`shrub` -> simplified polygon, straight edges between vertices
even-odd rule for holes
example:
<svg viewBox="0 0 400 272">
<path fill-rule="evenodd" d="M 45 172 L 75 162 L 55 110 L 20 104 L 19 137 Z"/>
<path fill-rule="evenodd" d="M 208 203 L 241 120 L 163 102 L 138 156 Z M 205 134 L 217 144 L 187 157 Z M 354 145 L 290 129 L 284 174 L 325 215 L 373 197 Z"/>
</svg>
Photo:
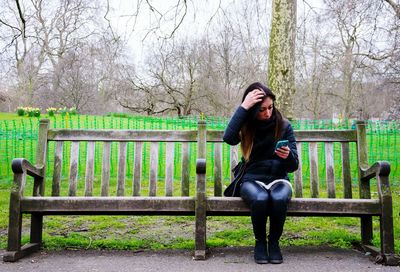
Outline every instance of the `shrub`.
<svg viewBox="0 0 400 272">
<path fill-rule="evenodd" d="M 30 117 L 33 117 L 34 115 L 34 109 L 31 107 L 26 107 L 25 110 L 26 110 L 26 114 Z"/>
<path fill-rule="evenodd" d="M 62 108 L 60 108 L 59 107 L 58 112 L 63 116 L 67 115 L 68 111 L 66 107 Z"/>
<path fill-rule="evenodd" d="M 17 115 L 20 116 L 24 116 L 25 114 L 25 108 L 23 107 L 18 107 L 17 110 Z"/>
<path fill-rule="evenodd" d="M 46 110 L 49 116 L 53 117 L 55 114 L 57 110 L 56 108 L 50 108 L 46 109 Z"/>
<path fill-rule="evenodd" d="M 25 111 L 29 117 L 40 117 L 41 112 L 39 108 L 26 107 L 25 110 Z"/>
<path fill-rule="evenodd" d="M 69 114 L 72 115 L 77 115 L 77 109 L 74 107 L 73 107 L 69 109 Z"/>
<path fill-rule="evenodd" d="M 34 108 L 33 111 L 33 116 L 36 117 L 40 117 L 41 114 L 41 110 L 38 108 Z"/>
</svg>

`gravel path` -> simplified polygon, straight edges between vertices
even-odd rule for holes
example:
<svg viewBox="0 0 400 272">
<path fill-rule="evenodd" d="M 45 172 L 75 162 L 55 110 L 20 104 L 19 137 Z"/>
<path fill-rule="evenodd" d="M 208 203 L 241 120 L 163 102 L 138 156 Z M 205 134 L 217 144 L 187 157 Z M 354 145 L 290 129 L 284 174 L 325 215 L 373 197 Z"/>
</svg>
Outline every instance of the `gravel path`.
<svg viewBox="0 0 400 272">
<path fill-rule="evenodd" d="M 210 250 L 206 261 L 192 261 L 192 251 L 182 250 L 142 251 L 135 252 L 131 251 L 99 251 L 95 250 L 61 251 L 42 251 L 29 256 L 15 263 L 0 263 L 0 271 L 12 272 L 17 271 L 72 271 L 76 272 L 83 271 L 109 272 L 114 271 L 118 272 L 129 271 L 188 271 L 192 272 L 201 271 L 227 271 L 231 272 L 238 271 L 293 271 L 297 272 L 328 271 L 400 271 L 400 267 L 387 267 L 376 264 L 370 260 L 368 256 L 355 250 L 339 249 L 324 247 L 291 247 L 283 248 L 284 263 L 280 265 L 267 264 L 263 265 L 255 264 L 252 255 L 252 248 L 247 247 L 235 248 L 214 248 Z"/>
</svg>

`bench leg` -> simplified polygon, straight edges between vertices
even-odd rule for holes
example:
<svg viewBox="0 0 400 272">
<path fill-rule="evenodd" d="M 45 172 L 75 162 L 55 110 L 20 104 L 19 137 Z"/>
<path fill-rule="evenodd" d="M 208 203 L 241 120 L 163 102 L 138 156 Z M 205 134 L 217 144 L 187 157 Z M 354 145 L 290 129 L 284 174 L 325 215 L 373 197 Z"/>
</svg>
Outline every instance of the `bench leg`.
<svg viewBox="0 0 400 272">
<path fill-rule="evenodd" d="M 206 256 L 206 198 L 205 194 L 197 194 L 196 203 L 195 218 L 196 216 L 195 229 L 195 250 L 194 259 L 197 260 L 205 260 Z"/>
<path fill-rule="evenodd" d="M 363 245 L 372 245 L 373 233 L 372 220 L 372 216 L 362 216 L 361 219 L 361 241 Z"/>
<path fill-rule="evenodd" d="M 17 251 L 10 251 L 8 250 L 3 256 L 3 261 L 6 262 L 14 262 L 30 254 L 39 250 L 40 249 L 40 245 L 35 243 L 35 244 L 30 243 L 23 246 Z"/>
<path fill-rule="evenodd" d="M 31 222 L 30 239 L 30 243 L 35 243 L 40 245 L 40 247 L 42 243 L 42 239 L 43 221 L 43 215 L 37 214 L 32 214 L 31 217 Z"/>
<path fill-rule="evenodd" d="M 3 256 L 3 261 L 8 262 L 14 262 L 21 258 L 30 254 L 40 249 L 41 241 L 41 229 L 43 217 L 42 216 L 32 215 L 31 238 L 30 243 L 21 247 L 22 225 L 22 214 L 19 207 L 19 197 L 11 195 L 10 204 L 9 223 L 8 234 L 8 241 L 7 252 Z M 36 231 L 40 228 L 40 234 Z"/>
<path fill-rule="evenodd" d="M 20 197 L 16 194 L 12 193 L 10 197 L 9 219 L 8 234 L 8 240 L 7 251 L 3 258 L 4 261 L 15 261 L 19 258 L 16 258 L 17 253 L 20 252 L 21 248 L 22 223 L 22 214 L 20 211 Z"/>
<path fill-rule="evenodd" d="M 383 258 L 383 263 L 387 265 L 396 265 L 400 264 L 400 260 L 395 254 L 394 245 L 393 212 L 392 198 L 391 195 L 385 195 L 381 198 L 382 210 L 382 215 L 380 218 L 380 229 L 381 251 L 381 255 Z M 382 179 L 384 177 L 379 177 Z"/>
<path fill-rule="evenodd" d="M 364 251 L 370 252 L 375 258 L 375 262 L 378 263 L 391 266 L 396 266 L 400 264 L 400 258 L 395 255 L 394 248 L 393 220 L 390 213 L 388 217 L 384 212 L 380 219 L 380 244 L 381 244 L 380 248 L 370 245 L 362 245 Z"/>
<path fill-rule="evenodd" d="M 394 244 L 393 222 L 392 201 L 391 196 L 386 196 L 381 199 L 381 204 L 380 229 L 380 249 L 375 247 L 368 243 L 370 237 L 372 240 L 372 218 L 370 216 L 364 218 L 364 233 L 362 230 L 362 239 L 364 250 L 371 252 L 374 257 L 375 255 L 375 262 L 385 264 L 385 265 L 396 266 L 400 264 L 400 260 L 398 256 L 395 255 Z M 363 217 L 361 222 L 363 223 Z M 371 222 L 368 220 L 371 218 Z M 370 227 L 369 223 L 371 223 Z"/>
<path fill-rule="evenodd" d="M 393 222 L 393 218 L 388 216 L 382 216 L 380 219 L 380 231 L 381 249 L 381 253 L 382 261 L 385 265 L 389 265 L 396 266 L 400 264 L 400 260 L 399 257 L 395 255 L 394 249 L 394 245 Z"/>
</svg>

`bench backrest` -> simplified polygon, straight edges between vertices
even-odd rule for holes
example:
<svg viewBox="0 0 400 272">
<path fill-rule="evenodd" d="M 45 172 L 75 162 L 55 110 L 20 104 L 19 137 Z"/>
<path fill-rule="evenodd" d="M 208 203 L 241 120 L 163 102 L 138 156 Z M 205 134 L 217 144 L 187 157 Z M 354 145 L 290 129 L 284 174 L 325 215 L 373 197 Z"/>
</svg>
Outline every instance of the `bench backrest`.
<svg viewBox="0 0 400 272">
<path fill-rule="evenodd" d="M 351 130 L 329 130 L 295 131 L 300 163 L 299 168 L 294 174 L 294 196 L 298 198 L 305 197 L 317 198 L 321 196 L 332 198 L 340 197 L 347 198 L 353 198 L 352 176 L 356 176 L 359 164 L 366 164 L 367 160 L 365 126 L 365 122 L 357 122 L 357 129 Z M 209 157 L 214 157 L 213 173 L 214 179 L 214 186 L 213 190 L 215 196 L 221 196 L 224 188 L 223 183 L 227 184 L 223 177 L 223 170 L 225 166 L 223 162 L 222 153 L 223 148 L 226 148 L 222 140 L 223 131 L 207 131 L 207 143 L 213 143 L 213 146 L 208 146 L 207 153 Z M 238 160 L 241 156 L 239 146 L 231 146 L 229 154 L 230 165 L 228 166 L 230 170 L 237 164 Z M 369 188 L 360 188 L 364 194 L 365 197 L 369 197 Z M 320 184 L 323 183 L 327 190 L 326 194 L 320 192 Z M 337 179 L 342 181 L 341 186 L 337 186 Z M 310 187 L 310 192 L 305 192 L 305 187 Z M 343 188 L 339 193 L 337 187 Z M 319 164 L 324 161 L 324 165 Z M 231 172 L 231 178 L 234 179 Z M 362 186 L 370 186 L 368 185 L 359 185 Z"/>
<path fill-rule="evenodd" d="M 144 194 L 151 196 L 159 195 L 158 190 L 165 192 L 165 196 L 172 196 L 174 191 L 174 162 L 180 161 L 182 166 L 180 195 L 185 196 L 189 195 L 190 143 L 198 143 L 197 130 L 177 131 L 163 131 L 151 130 L 147 131 L 125 130 L 86 130 L 64 129 L 48 129 L 48 120 L 41 120 L 40 133 L 43 139 L 39 141 L 37 161 L 42 162 L 46 161 L 46 149 L 49 149 L 48 156 L 48 167 L 52 168 L 52 196 L 59 196 L 61 192 L 61 181 L 66 178 L 62 176 L 63 159 L 69 160 L 68 183 L 68 196 L 91 196 L 95 195 L 106 196 L 114 195 L 119 196 L 127 196 L 129 191 L 133 191 L 128 195 L 137 196 Z M 96 181 L 94 173 L 95 169 L 95 160 L 100 157 L 101 163 L 101 179 L 95 188 L 100 187 L 97 193 L 93 190 Z M 86 165 L 83 192 L 78 192 L 78 168 Z M 164 188 L 158 188 L 158 181 L 159 165 L 165 165 Z M 126 171 L 128 166 L 133 169 L 132 187 L 127 188 L 126 179 Z M 117 173 L 115 189 L 110 187 L 114 182 L 110 176 L 112 166 Z M 143 179 L 143 167 L 145 163 L 149 170 L 148 179 Z M 113 152 L 114 158 L 117 151 L 117 164 L 110 164 L 111 158 Z M 127 152 L 129 148 L 133 152 Z M 160 155 L 161 149 L 164 152 Z"/>
<path fill-rule="evenodd" d="M 140 131 L 136 130 L 95 130 L 49 129 L 49 120 L 43 119 L 40 125 L 36 164 L 46 164 L 52 175 L 52 196 L 62 195 L 103 196 L 115 195 L 120 196 L 158 196 L 162 195 L 169 196 L 178 195 L 183 196 L 194 195 L 195 179 L 194 166 L 196 158 L 207 158 L 207 187 L 204 183 L 208 195 L 221 196 L 225 187 L 233 177 L 230 170 L 236 165 L 241 155 L 238 146 L 229 146 L 222 142 L 223 131 L 207 131 L 205 122 L 199 121 L 198 130 L 177 131 L 161 130 Z M 324 130 L 302 131 L 295 131 L 300 162 L 299 169 L 293 174 L 294 197 L 318 197 L 322 196 L 352 198 L 352 180 L 356 174 L 359 165 L 367 162 L 365 123 L 359 122 L 356 130 L 328 131 Z M 370 196 L 369 188 L 359 188 L 366 198 Z M 339 178 L 342 182 L 343 191 L 336 191 Z M 327 193 L 321 192 L 320 187 L 321 182 L 327 189 Z M 128 166 L 132 174 L 126 184 Z M 96 173 L 101 173 L 100 181 L 94 173 L 96 167 Z M 117 173 L 116 177 L 110 177 L 110 172 Z M 69 185 L 61 186 L 62 180 Z M 63 161 L 67 161 L 63 171 Z M 84 175 L 84 187 L 81 181 Z M 310 191 L 304 191 L 309 185 Z M 180 166 L 180 173 L 175 173 Z M 78 171 L 81 175 L 78 182 Z M 175 181 L 180 176 L 181 181 Z M 202 184 L 196 184 L 201 189 Z M 113 156 L 113 163 L 109 163 Z"/>
</svg>

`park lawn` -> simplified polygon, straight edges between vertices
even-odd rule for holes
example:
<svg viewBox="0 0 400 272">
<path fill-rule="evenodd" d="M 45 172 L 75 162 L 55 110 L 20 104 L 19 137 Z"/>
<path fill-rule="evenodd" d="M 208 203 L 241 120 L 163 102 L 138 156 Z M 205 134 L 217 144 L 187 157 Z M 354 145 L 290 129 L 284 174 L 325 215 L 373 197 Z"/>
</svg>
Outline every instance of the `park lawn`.
<svg viewBox="0 0 400 272">
<path fill-rule="evenodd" d="M 44 248 L 53 250 L 62 249 L 123 249 L 132 250 L 155 249 L 194 249 L 194 216 L 46 216 L 44 220 Z M 355 242 L 360 241 L 360 233 L 359 220 L 355 218 L 331 217 L 288 217 L 282 239 L 282 246 L 317 245 L 325 245 L 344 248 L 351 248 Z M 207 224 L 207 245 L 211 247 L 240 246 L 252 246 L 254 242 L 250 218 L 246 216 L 215 217 L 209 217 Z M 8 186 L 0 186 L 0 249 L 6 249 L 8 216 L 9 190 Z M 395 245 L 395 252 L 400 255 L 400 185 L 392 186 Z M 23 242 L 27 242 L 29 238 L 29 216 L 24 216 Z M 374 217 L 374 245 L 379 246 L 379 228 L 378 219 Z"/>
</svg>

